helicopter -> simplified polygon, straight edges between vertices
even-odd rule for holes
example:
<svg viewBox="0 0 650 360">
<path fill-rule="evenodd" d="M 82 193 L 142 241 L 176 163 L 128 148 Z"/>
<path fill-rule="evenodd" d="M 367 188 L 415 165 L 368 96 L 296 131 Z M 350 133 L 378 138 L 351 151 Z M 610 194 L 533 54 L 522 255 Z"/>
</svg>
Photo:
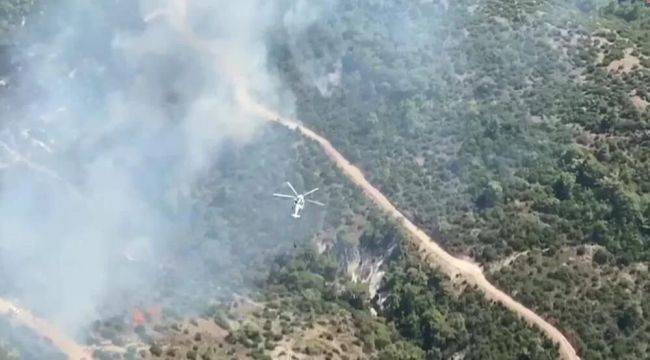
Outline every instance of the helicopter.
<svg viewBox="0 0 650 360">
<path fill-rule="evenodd" d="M 314 204 L 320 206 L 326 206 L 322 203 L 314 200 L 305 199 L 305 197 L 317 191 L 320 188 L 316 188 L 300 195 L 291 184 L 292 183 L 286 182 L 285 184 L 291 189 L 294 195 L 289 195 L 277 193 L 274 193 L 273 196 L 293 199 L 293 208 L 291 216 L 294 218 L 301 218 L 301 213 L 305 206 L 306 202 Z"/>
</svg>

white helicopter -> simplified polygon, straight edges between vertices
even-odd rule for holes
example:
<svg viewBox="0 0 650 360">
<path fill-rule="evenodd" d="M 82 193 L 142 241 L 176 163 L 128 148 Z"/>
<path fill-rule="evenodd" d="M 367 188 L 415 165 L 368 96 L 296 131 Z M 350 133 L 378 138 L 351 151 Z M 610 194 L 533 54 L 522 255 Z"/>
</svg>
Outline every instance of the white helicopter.
<svg viewBox="0 0 650 360">
<path fill-rule="evenodd" d="M 286 183 L 295 195 L 285 195 L 287 194 L 274 193 L 273 196 L 293 199 L 293 213 L 290 215 L 295 218 L 301 218 L 301 212 L 304 208 L 306 202 L 321 206 L 326 206 L 323 203 L 309 199 L 305 199 L 305 197 L 317 191 L 318 187 L 314 189 L 302 194 L 298 194 L 292 185 L 288 181 Z"/>
</svg>

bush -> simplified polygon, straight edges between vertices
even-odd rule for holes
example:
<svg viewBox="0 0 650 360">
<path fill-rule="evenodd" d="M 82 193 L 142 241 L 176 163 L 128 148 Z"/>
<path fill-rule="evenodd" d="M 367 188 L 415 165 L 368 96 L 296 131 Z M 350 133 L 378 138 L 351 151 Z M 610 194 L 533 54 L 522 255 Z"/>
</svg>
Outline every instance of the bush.
<svg viewBox="0 0 650 360">
<path fill-rule="evenodd" d="M 421 360 L 425 359 L 425 352 L 418 347 L 410 343 L 403 341 L 399 341 L 399 342 L 391 344 L 379 352 L 378 357 L 379 360 Z"/>
<path fill-rule="evenodd" d="M 599 265 L 603 265 L 609 262 L 611 257 L 610 253 L 607 250 L 600 248 L 594 253 L 593 257 L 593 261 Z"/>
<path fill-rule="evenodd" d="M 163 349 L 157 344 L 153 344 L 149 349 L 151 354 L 156 357 L 160 357 L 163 353 Z"/>
</svg>

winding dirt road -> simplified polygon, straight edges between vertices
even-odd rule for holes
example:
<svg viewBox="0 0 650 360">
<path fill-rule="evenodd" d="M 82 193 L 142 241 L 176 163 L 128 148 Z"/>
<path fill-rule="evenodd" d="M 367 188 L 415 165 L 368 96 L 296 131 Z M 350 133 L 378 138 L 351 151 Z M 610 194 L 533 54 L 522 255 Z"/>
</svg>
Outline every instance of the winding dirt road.
<svg viewBox="0 0 650 360">
<path fill-rule="evenodd" d="M 71 360 L 85 360 L 92 359 L 90 350 L 78 344 L 73 340 L 69 338 L 61 331 L 48 322 L 35 316 L 27 310 L 20 308 L 14 304 L 4 299 L 0 298 L 0 314 L 7 316 L 13 322 L 28 328 L 37 334 L 57 348 Z"/>
<path fill-rule="evenodd" d="M 267 120 L 279 123 L 293 130 L 297 129 L 305 136 L 319 143 L 330 159 L 335 162 L 344 175 L 355 184 L 362 189 L 366 196 L 400 223 L 412 237 L 419 249 L 427 254 L 427 260 L 435 265 L 438 269 L 446 274 L 454 281 L 465 280 L 468 284 L 477 286 L 485 295 L 489 299 L 499 303 L 517 314 L 530 325 L 541 329 L 554 343 L 559 344 L 559 353 L 562 358 L 573 360 L 579 359 L 575 350 L 566 338 L 558 329 L 493 285 L 486 279 L 480 267 L 469 261 L 454 257 L 443 249 L 431 238 L 407 218 L 377 189 L 367 180 L 359 169 L 353 165 L 334 148 L 329 141 L 311 130 L 293 120 L 281 116 L 253 101 L 243 89 L 238 89 L 238 99 L 244 108 Z"/>
<path fill-rule="evenodd" d="M 399 222 L 409 234 L 418 248 L 427 254 L 427 260 L 455 281 L 463 280 L 481 290 L 488 299 L 501 304 L 515 313 L 528 324 L 539 329 L 559 347 L 559 354 L 562 359 L 573 360 L 579 359 L 575 350 L 567 339 L 558 329 L 493 285 L 486 279 L 480 267 L 469 261 L 457 258 L 448 253 L 400 212 L 388 199 L 365 178 L 362 172 L 335 149 L 328 140 L 303 125 L 297 120 L 285 117 L 254 100 L 248 92 L 247 80 L 237 67 L 237 63 L 230 60 L 227 49 L 216 49 L 214 45 L 201 39 L 193 33 L 186 20 L 187 9 L 186 0 L 172 0 L 168 8 L 157 11 L 149 20 L 159 16 L 166 16 L 172 25 L 176 27 L 196 49 L 214 56 L 216 68 L 230 76 L 237 101 L 243 110 L 268 121 L 277 123 L 293 130 L 298 130 L 306 137 L 318 143 L 329 157 L 347 178 L 359 187 L 365 195 Z"/>
</svg>

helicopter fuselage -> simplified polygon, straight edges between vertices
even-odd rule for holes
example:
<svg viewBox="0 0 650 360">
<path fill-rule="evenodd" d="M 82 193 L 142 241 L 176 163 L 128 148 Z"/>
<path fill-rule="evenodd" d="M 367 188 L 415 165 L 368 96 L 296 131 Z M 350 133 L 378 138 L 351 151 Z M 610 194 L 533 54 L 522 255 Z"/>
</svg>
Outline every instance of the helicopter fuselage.
<svg viewBox="0 0 650 360">
<path fill-rule="evenodd" d="M 298 195 L 295 199 L 294 201 L 292 217 L 296 218 L 300 218 L 301 212 L 305 205 L 305 200 L 303 195 Z"/>
</svg>

